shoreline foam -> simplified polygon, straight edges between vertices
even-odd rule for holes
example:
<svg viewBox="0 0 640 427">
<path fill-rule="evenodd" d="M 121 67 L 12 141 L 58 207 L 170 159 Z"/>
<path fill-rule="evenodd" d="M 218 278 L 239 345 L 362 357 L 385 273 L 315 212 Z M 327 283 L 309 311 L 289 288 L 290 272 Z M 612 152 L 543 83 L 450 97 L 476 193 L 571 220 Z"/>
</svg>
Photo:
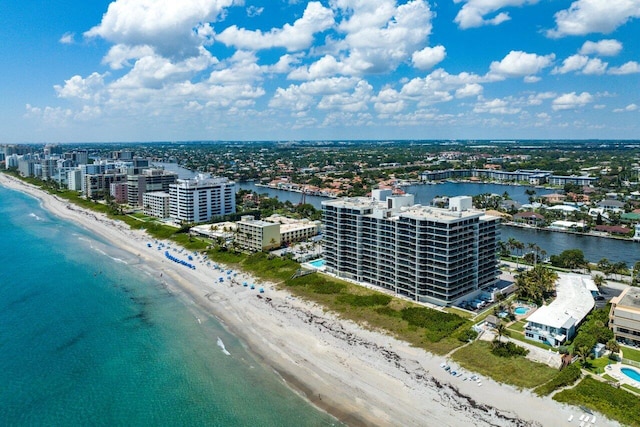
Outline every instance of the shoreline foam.
<svg viewBox="0 0 640 427">
<path fill-rule="evenodd" d="M 263 298 L 257 298 L 258 291 L 228 283 L 225 272 L 207 267 L 205 262 L 195 260 L 197 268 L 192 270 L 168 260 L 156 247 L 148 248 L 146 243 L 154 240 L 143 231 L 131 229 L 125 224 L 79 207 L 17 179 L 0 173 L 0 185 L 38 197 L 46 209 L 59 217 L 73 221 L 124 250 L 145 269 L 210 315 L 217 318 L 255 354 L 278 373 L 286 383 L 316 406 L 350 425 L 477 425 L 512 426 L 564 424 L 569 416 L 581 412 L 578 408 L 562 405 L 546 397 L 542 398 L 484 378 L 481 385 L 450 375 L 438 366 L 444 359 L 383 334 L 371 331 L 324 311 L 321 306 L 298 299 L 268 283 L 259 283 L 266 291 Z M 257 283 L 256 279 L 239 272 L 238 284 L 245 280 Z M 225 277 L 225 282 L 219 283 L 219 277 Z"/>
</svg>

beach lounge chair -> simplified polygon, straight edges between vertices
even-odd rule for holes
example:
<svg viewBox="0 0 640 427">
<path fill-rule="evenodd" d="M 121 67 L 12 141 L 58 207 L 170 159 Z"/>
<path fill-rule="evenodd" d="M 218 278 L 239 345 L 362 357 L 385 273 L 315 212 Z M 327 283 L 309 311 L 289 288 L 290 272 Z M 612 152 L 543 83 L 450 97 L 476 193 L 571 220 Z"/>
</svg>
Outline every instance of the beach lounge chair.
<svg viewBox="0 0 640 427">
<path fill-rule="evenodd" d="M 571 414 L 568 419 L 568 422 L 572 422 L 572 421 L 574 417 L 574 416 L 575 415 Z"/>
</svg>

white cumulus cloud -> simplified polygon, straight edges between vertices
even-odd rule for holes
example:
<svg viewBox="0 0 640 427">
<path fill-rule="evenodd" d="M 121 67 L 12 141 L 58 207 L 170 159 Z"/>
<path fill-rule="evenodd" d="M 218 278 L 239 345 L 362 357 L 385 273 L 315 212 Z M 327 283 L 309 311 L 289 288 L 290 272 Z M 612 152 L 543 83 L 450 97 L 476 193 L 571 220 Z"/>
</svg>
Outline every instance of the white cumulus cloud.
<svg viewBox="0 0 640 427">
<path fill-rule="evenodd" d="M 259 16 L 263 13 L 264 9 L 264 7 L 258 7 L 251 5 L 253 6 L 250 6 L 246 9 L 248 18 L 249 17 L 254 17 Z"/>
<path fill-rule="evenodd" d="M 86 78 L 76 75 L 65 81 L 65 85 L 55 85 L 54 88 L 60 98 L 72 98 L 84 100 L 89 100 L 93 99 L 98 91 L 104 87 L 104 77 L 106 76 L 94 72 Z"/>
<path fill-rule="evenodd" d="M 627 105 L 625 108 L 614 109 L 613 112 L 617 113 L 626 112 L 631 112 L 639 110 L 637 105 L 632 103 L 632 104 Z"/>
<path fill-rule="evenodd" d="M 489 25 L 498 25 L 511 19 L 508 13 L 502 12 L 490 18 L 485 17 L 507 7 L 521 7 L 530 4 L 534 4 L 538 0 L 466 0 L 465 3 L 454 19 L 461 29 L 465 29 Z M 454 3 L 459 3 L 465 0 L 454 0 Z"/>
<path fill-rule="evenodd" d="M 585 55 L 611 56 L 615 56 L 619 54 L 623 47 L 622 43 L 617 40 L 613 39 L 605 39 L 597 42 L 587 41 L 584 43 L 579 52 L 580 54 Z"/>
<path fill-rule="evenodd" d="M 412 62 L 415 68 L 422 70 L 430 69 L 443 60 L 446 56 L 446 51 L 445 46 L 439 45 L 434 47 L 426 47 L 419 51 L 414 52 L 412 56 Z"/>
<path fill-rule="evenodd" d="M 535 75 L 543 69 L 551 65 L 555 58 L 555 54 L 543 55 L 545 56 L 519 51 L 512 51 L 500 61 L 491 62 L 489 76 L 497 78 L 522 77 Z"/>
<path fill-rule="evenodd" d="M 281 28 L 274 28 L 267 32 L 263 32 L 259 30 L 248 30 L 232 25 L 217 35 L 216 39 L 227 45 L 242 49 L 257 50 L 281 47 L 285 48 L 289 51 L 297 51 L 308 48 L 313 43 L 315 34 L 326 30 L 334 24 L 333 11 L 318 2 L 309 2 L 301 18 L 295 21 L 293 25 L 287 23 Z"/>
<path fill-rule="evenodd" d="M 484 113 L 506 115 L 516 114 L 520 112 L 521 108 L 513 106 L 507 101 L 503 99 L 499 99 L 495 99 L 487 100 L 482 99 L 475 105 L 473 111 L 477 113 Z"/>
<path fill-rule="evenodd" d="M 204 38 L 211 34 L 209 22 L 214 22 L 226 9 L 234 4 L 234 0 L 116 0 L 109 5 L 107 12 L 103 15 L 101 23 L 84 33 L 86 38 L 100 37 L 115 44 L 123 44 L 129 46 L 136 46 L 143 45 L 152 46 L 156 52 L 167 57 L 183 57 L 199 54 L 198 47 L 202 45 Z"/>
<path fill-rule="evenodd" d="M 463 98 L 476 96 L 480 95 L 483 91 L 483 87 L 479 84 L 475 83 L 466 84 L 460 88 L 455 91 L 455 98 Z"/>
<path fill-rule="evenodd" d="M 556 38 L 573 35 L 584 35 L 592 33 L 610 33 L 631 19 L 640 17 L 640 0 L 577 0 L 572 3 L 569 9 L 559 11 L 554 15 L 557 28 L 547 31 L 547 36 Z"/>
<path fill-rule="evenodd" d="M 552 102 L 552 107 L 553 111 L 574 109 L 585 106 L 593 101 L 593 96 L 587 92 L 583 92 L 579 95 L 574 92 L 563 94 L 556 98 Z"/>
<path fill-rule="evenodd" d="M 589 57 L 584 55 L 580 55 L 576 54 L 569 57 L 565 59 L 560 67 L 556 67 L 552 70 L 552 74 L 564 74 L 575 71 L 581 70 L 589 61 Z"/>
<path fill-rule="evenodd" d="M 345 35 L 343 39 L 334 41 L 328 48 L 335 50 L 334 56 L 344 63 L 344 70 L 351 70 L 355 74 L 367 74 L 388 72 L 396 69 L 399 64 L 411 58 L 414 52 L 423 48 L 432 29 L 432 13 L 426 0 L 413 0 L 397 6 L 395 0 L 333 0 L 329 3 L 345 18 L 338 25 L 338 32 Z"/>
<path fill-rule="evenodd" d="M 59 40 L 59 43 L 64 44 L 73 44 L 75 40 L 75 33 L 71 32 L 66 32 L 68 33 L 63 34 Z"/>
<path fill-rule="evenodd" d="M 582 73 L 588 75 L 600 75 L 604 74 L 607 68 L 608 64 L 609 63 L 601 61 L 599 58 L 591 58 L 587 63 L 582 70 Z"/>
<path fill-rule="evenodd" d="M 622 75 L 640 73 L 640 64 L 635 61 L 630 61 L 619 67 L 611 67 L 608 71 L 609 74 L 618 75 Z"/>
</svg>

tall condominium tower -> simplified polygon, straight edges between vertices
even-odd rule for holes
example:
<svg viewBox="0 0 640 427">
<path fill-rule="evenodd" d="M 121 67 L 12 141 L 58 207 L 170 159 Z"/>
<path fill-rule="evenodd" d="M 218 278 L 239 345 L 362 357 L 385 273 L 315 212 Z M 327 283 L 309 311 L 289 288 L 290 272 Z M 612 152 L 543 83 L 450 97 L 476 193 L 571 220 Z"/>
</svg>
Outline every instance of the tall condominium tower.
<svg viewBox="0 0 640 427">
<path fill-rule="evenodd" d="M 392 196 L 382 191 L 375 191 L 372 198 L 347 198 L 322 202 L 324 231 L 323 246 L 326 271 L 342 277 L 388 289 L 417 301 L 434 303 L 440 305 L 450 305 L 494 286 L 498 276 L 497 248 L 499 239 L 499 218 L 472 209 L 470 196 L 450 198 L 449 209 L 444 209 L 414 205 L 414 195 Z"/>
<path fill-rule="evenodd" d="M 184 180 L 178 179 L 176 183 L 169 185 L 170 203 L 170 216 L 176 220 L 191 223 L 196 223 L 209 221 L 216 216 L 221 216 L 235 212 L 235 183 L 225 178 L 213 178 L 200 174 L 196 178 Z"/>
</svg>

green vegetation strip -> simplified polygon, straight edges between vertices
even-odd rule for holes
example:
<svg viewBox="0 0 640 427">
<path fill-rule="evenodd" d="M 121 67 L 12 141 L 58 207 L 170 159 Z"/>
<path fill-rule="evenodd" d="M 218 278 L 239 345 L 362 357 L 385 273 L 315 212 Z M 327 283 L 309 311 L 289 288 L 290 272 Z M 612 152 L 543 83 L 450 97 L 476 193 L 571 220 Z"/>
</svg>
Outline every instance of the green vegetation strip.
<svg viewBox="0 0 640 427">
<path fill-rule="evenodd" d="M 286 258 L 274 257 L 265 253 L 245 254 L 219 249 L 214 249 L 207 252 L 212 260 L 234 266 L 249 272 L 259 278 L 279 283 L 295 295 L 320 304 L 343 317 L 375 329 L 381 330 L 398 338 L 437 354 L 444 354 L 458 347 L 467 336 L 467 331 L 471 324 L 458 315 L 428 308 L 325 275 L 314 273 L 292 279 L 301 266 L 294 261 Z"/>
<path fill-rule="evenodd" d="M 508 329 L 516 332 L 523 333 L 525 325 L 526 325 L 526 321 L 522 320 L 518 320 L 520 321 L 515 322 L 508 326 Z"/>
<path fill-rule="evenodd" d="M 602 357 L 595 359 L 587 359 L 584 364 L 583 368 L 595 374 L 599 374 L 604 372 L 606 366 L 610 364 L 611 360 L 607 357 Z"/>
<path fill-rule="evenodd" d="M 491 353 L 492 343 L 484 341 L 477 341 L 472 344 L 461 348 L 452 354 L 453 359 L 466 369 L 488 376 L 497 381 L 523 388 L 533 388 L 549 381 L 559 372 L 545 365 L 533 362 L 523 357 L 515 357 L 505 358 L 497 356 Z"/>
<path fill-rule="evenodd" d="M 578 385 L 573 388 L 564 390 L 556 394 L 553 399 L 559 402 L 577 405 L 583 405 L 623 424 L 634 427 L 640 427 L 640 397 L 636 396 L 621 389 L 616 388 L 606 383 L 598 381 L 589 376 L 581 381 Z"/>
<path fill-rule="evenodd" d="M 444 354 L 461 345 L 471 324 L 460 316 L 442 311 L 431 309 L 372 290 L 327 276 L 315 273 L 293 279 L 289 278 L 282 283 L 289 291 L 298 296 L 321 304 L 329 310 L 338 313 L 341 317 L 349 319 L 373 329 L 381 330 L 411 344 L 437 354 Z"/>
<path fill-rule="evenodd" d="M 534 389 L 534 392 L 539 395 L 548 395 L 558 389 L 572 385 L 581 377 L 581 370 L 579 365 L 574 363 L 568 366 L 557 374 L 557 375 L 548 382 Z"/>
<path fill-rule="evenodd" d="M 640 351 L 626 346 L 621 346 L 622 353 L 624 358 L 627 359 L 638 362 L 640 362 Z"/>
<path fill-rule="evenodd" d="M 523 334 L 519 333 L 514 333 L 510 335 L 509 336 L 509 337 L 515 340 L 531 345 L 538 347 L 542 349 L 547 350 L 552 349 L 552 347 L 546 344 L 540 343 L 542 342 L 527 339 Z"/>
<path fill-rule="evenodd" d="M 622 384 L 621 387 L 638 394 L 640 394 L 640 389 L 627 384 Z"/>
</svg>

